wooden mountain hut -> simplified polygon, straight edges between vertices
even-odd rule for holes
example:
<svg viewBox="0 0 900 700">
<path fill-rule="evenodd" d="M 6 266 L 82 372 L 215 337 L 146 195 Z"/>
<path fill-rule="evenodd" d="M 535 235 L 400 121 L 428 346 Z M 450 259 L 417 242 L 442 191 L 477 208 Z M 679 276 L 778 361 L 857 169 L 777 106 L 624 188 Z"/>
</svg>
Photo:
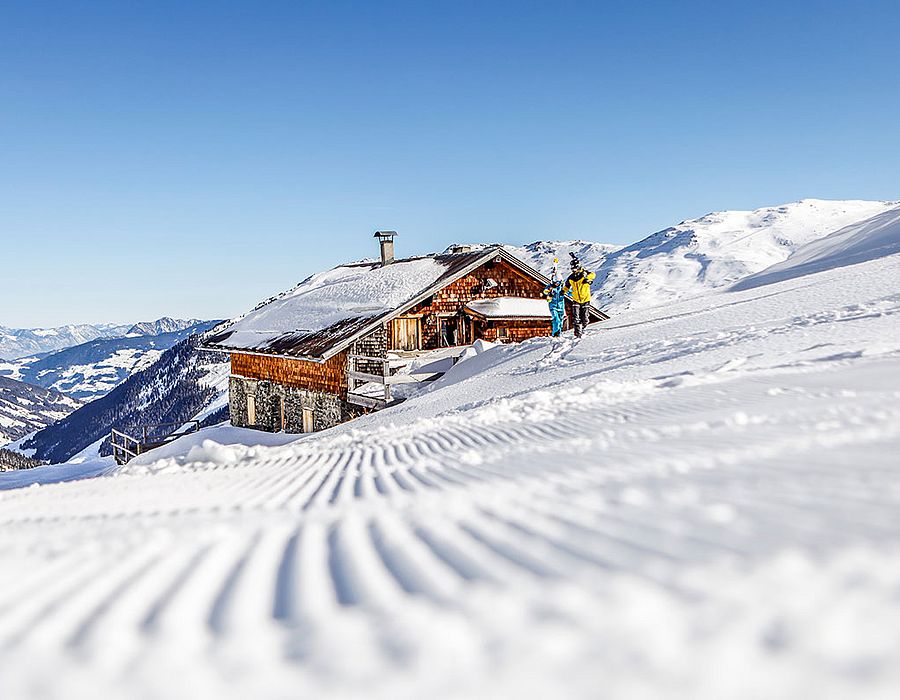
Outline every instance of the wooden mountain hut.
<svg viewBox="0 0 900 700">
<path fill-rule="evenodd" d="M 444 348 L 463 348 L 480 339 L 496 342 L 516 342 L 550 333 L 549 310 L 539 294 L 550 280 L 499 245 L 476 248 L 454 247 L 444 253 L 394 260 L 393 232 L 376 232 L 381 244 L 380 260 L 346 264 L 312 276 L 290 290 L 267 301 L 245 315 L 212 329 L 203 340 L 204 349 L 230 353 L 229 407 L 232 425 L 273 431 L 310 432 L 327 428 L 392 402 L 392 387 L 410 378 L 394 373 L 398 361 Z M 609 318 L 602 311 L 593 308 L 593 320 Z"/>
</svg>

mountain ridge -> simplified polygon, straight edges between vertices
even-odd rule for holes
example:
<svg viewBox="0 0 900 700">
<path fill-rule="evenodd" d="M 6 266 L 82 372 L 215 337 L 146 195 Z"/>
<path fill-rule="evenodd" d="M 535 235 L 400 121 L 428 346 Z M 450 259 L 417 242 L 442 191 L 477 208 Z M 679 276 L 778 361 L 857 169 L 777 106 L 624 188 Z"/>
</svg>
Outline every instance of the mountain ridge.
<svg viewBox="0 0 900 700">
<path fill-rule="evenodd" d="M 0 375 L 46 388 L 50 388 L 83 401 L 94 400 L 106 394 L 135 372 L 150 366 L 168 349 L 190 335 L 207 330 L 218 322 L 201 322 L 183 329 L 157 334 L 132 333 L 123 337 L 101 338 L 54 352 L 0 362 Z M 172 327 L 178 324 L 148 323 L 143 330 Z"/>
<path fill-rule="evenodd" d="M 163 317 L 154 321 L 148 321 L 126 324 L 69 324 L 48 328 L 13 328 L 0 325 L 0 359 L 13 360 L 25 357 L 53 352 L 98 339 L 124 337 L 130 334 L 149 335 L 182 330 L 198 323 L 198 319 L 176 319 L 168 317 Z M 144 332 L 152 329 L 161 329 L 154 332 Z"/>
<path fill-rule="evenodd" d="M 900 201 L 838 200 L 804 199 L 796 202 L 750 210 L 714 211 L 657 231 L 634 243 L 622 246 L 584 241 L 539 241 L 523 246 L 505 246 L 512 252 L 545 274 L 551 274 L 553 255 L 558 256 L 561 277 L 568 273 L 568 251 L 576 251 L 584 266 L 598 274 L 594 286 L 595 304 L 612 314 L 670 303 L 713 289 L 727 286 L 785 260 L 800 247 L 845 227 L 868 219 L 900 205 Z"/>
</svg>

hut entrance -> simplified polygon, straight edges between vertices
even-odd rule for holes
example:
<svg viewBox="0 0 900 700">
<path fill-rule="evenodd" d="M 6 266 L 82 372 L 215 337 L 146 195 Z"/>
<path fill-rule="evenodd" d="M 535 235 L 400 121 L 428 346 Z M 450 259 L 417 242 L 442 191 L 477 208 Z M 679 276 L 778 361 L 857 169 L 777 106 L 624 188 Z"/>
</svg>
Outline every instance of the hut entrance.
<svg viewBox="0 0 900 700">
<path fill-rule="evenodd" d="M 442 317 L 440 320 L 440 338 L 441 346 L 446 347 L 451 347 L 469 344 L 469 325 L 467 317 L 458 315 L 451 317 Z"/>
</svg>

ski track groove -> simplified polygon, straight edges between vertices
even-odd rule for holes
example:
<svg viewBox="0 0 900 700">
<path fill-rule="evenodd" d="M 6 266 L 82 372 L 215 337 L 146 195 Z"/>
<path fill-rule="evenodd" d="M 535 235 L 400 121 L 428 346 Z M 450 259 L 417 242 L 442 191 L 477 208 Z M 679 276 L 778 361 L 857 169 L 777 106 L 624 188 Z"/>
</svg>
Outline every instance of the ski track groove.
<svg viewBox="0 0 900 700">
<path fill-rule="evenodd" d="M 676 386 L 691 376 L 674 374 L 652 380 L 675 385 L 662 407 L 655 393 L 634 398 L 588 392 L 557 407 L 526 411 L 509 398 L 509 414 L 481 419 L 478 414 L 406 431 L 403 436 L 373 435 L 366 442 L 303 444 L 292 454 L 262 451 L 253 465 L 227 465 L 183 477 L 185 495 L 194 487 L 211 494 L 207 511 L 228 511 L 221 529 L 204 538 L 189 529 L 206 511 L 176 490 L 166 508 L 150 509 L 133 498 L 77 519 L 125 538 L 131 515 L 183 520 L 184 536 L 167 551 L 152 542 L 83 559 L 80 548 L 52 556 L 33 556 L 39 562 L 20 580 L 10 573 L 2 578 L 30 592 L 24 599 L 14 590 L 0 589 L 0 650 L 26 643 L 61 645 L 90 654 L 111 667 L 137 658 L 149 638 L 162 638 L 179 649 L 206 648 L 241 634 L 256 635 L 276 653 L 279 636 L 259 631 L 305 632 L 338 617 L 366 611 L 389 615 L 414 601 L 444 609 L 459 608 L 460 591 L 475 584 L 495 588 L 573 578 L 590 585 L 611 572 L 626 572 L 683 595 L 670 573 L 683 566 L 731 558 L 751 560 L 780 536 L 813 548 L 826 514 L 841 541 L 894 535 L 897 523 L 896 495 L 867 485 L 864 475 L 895 473 L 887 463 L 864 465 L 863 474 L 849 473 L 838 458 L 806 466 L 802 482 L 781 463 L 804 448 L 792 445 L 797 423 L 771 426 L 765 460 L 738 443 L 721 446 L 736 412 L 752 417 L 764 389 L 784 385 L 776 376 L 761 377 L 740 395 L 725 394 L 719 384 Z M 790 330 L 782 326 L 733 330 L 656 342 L 636 360 L 632 347 L 606 351 L 605 367 L 664 362 L 667 358 Z M 64 528 L 68 518 L 45 511 L 28 512 L 24 503 L 4 507 L 4 522 L 15 526 Z M 807 426 L 834 419 L 827 398 L 802 395 L 788 409 Z M 581 364 L 577 342 L 558 344 L 528 372 L 554 371 L 560 363 Z M 663 477 L 684 470 L 692 491 L 682 504 Z M 706 515 L 723 504 L 734 510 L 738 527 L 719 526 Z M 586 443 L 583 460 L 559 443 L 576 440 Z M 668 456 L 659 446 L 678 438 L 682 456 Z M 121 638 L 121 649 L 105 655 L 105 638 Z M 275 509 L 290 516 L 273 527 L 265 518 Z M 526 457 L 537 450 L 549 457 L 540 465 Z M 821 323 L 825 320 L 801 319 L 797 323 Z M 855 417 L 849 408 L 838 417 Z"/>
</svg>

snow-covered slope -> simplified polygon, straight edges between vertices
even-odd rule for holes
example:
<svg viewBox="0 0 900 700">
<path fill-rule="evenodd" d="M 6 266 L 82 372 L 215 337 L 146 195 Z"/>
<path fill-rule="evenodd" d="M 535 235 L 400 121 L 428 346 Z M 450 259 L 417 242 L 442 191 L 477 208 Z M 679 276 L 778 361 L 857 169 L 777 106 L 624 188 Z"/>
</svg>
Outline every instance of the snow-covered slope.
<svg viewBox="0 0 900 700">
<path fill-rule="evenodd" d="M 900 253 L 900 206 L 842 229 L 825 237 L 802 246 L 783 262 L 774 265 L 759 273 L 744 278 L 734 285 L 734 290 L 747 289 L 779 281 L 807 275 L 841 266 L 852 265 L 893 254 Z"/>
<path fill-rule="evenodd" d="M 47 388 L 51 388 L 86 402 L 94 400 L 106 394 L 134 373 L 150 366 L 168 349 L 192 334 L 202 332 L 214 326 L 217 321 L 199 323 L 185 328 L 154 335 L 135 331 L 127 337 L 99 339 L 46 355 L 26 357 L 10 361 L 0 361 L 0 375 L 24 381 Z M 142 330 L 150 331 L 157 327 L 153 324 L 146 324 Z"/>
<path fill-rule="evenodd" d="M 732 284 L 743 278 L 784 260 L 801 246 L 828 234 L 896 207 L 898 202 L 843 200 L 836 201 L 807 199 L 798 202 L 750 211 L 728 211 L 711 213 L 697 219 L 687 220 L 625 247 L 579 241 L 534 243 L 524 247 L 507 246 L 512 252 L 546 274 L 550 273 L 554 255 L 560 259 L 560 275 L 568 274 L 569 251 L 576 252 L 586 267 L 597 272 L 595 303 L 605 311 L 615 314 L 672 302 Z"/>
<path fill-rule="evenodd" d="M 900 679 L 900 361 L 900 254 L 743 291 L 715 293 L 591 325 L 583 340 L 542 338 L 489 350 L 462 362 L 417 399 L 284 446 L 261 447 L 256 433 L 218 428 L 137 460 L 113 476 L 4 492 L 0 506 L 0 697 L 89 697 L 190 697 L 544 698 L 894 698 Z M 36 469 L 37 475 L 75 476 L 72 465 Z M 22 473 L 9 476 L 11 486 L 27 483 Z"/>
<path fill-rule="evenodd" d="M 40 460 L 58 463 L 69 459 L 92 444 L 107 437 L 113 427 L 135 434 L 135 426 L 186 421 L 202 411 L 201 420 L 227 404 L 227 386 L 230 366 L 225 355 L 197 351 L 198 334 L 191 334 L 163 352 L 149 366 L 134 373 L 104 396 L 88 403 L 59 422 L 44 429 L 22 444 L 21 449 Z M 212 324 L 202 324 L 196 330 L 201 331 Z M 166 337 L 190 333 L 183 332 L 156 337 Z"/>
<path fill-rule="evenodd" d="M 600 268 L 609 255 L 624 247 L 618 245 L 579 240 L 572 241 L 539 241 L 523 246 L 504 246 L 511 252 L 534 268 L 549 276 L 552 274 L 554 257 L 559 260 L 558 269 L 559 276 L 564 277 L 570 273 L 570 253 L 575 253 L 586 268 L 592 270 Z"/>
<path fill-rule="evenodd" d="M 63 418 L 78 408 L 82 402 L 57 392 L 0 376 L 0 446 L 18 439 L 32 432 L 45 427 Z"/>
<path fill-rule="evenodd" d="M 98 325 L 84 324 L 69 325 L 53 328 L 37 328 L 25 329 L 0 327 L 0 358 L 10 360 L 28 356 L 43 354 L 78 345 L 100 338 L 122 337 L 129 334 L 142 335 L 153 335 L 181 330 L 199 322 L 195 319 L 191 320 L 172 319 L 165 316 L 157 321 L 134 324 L 102 324 Z"/>
</svg>

